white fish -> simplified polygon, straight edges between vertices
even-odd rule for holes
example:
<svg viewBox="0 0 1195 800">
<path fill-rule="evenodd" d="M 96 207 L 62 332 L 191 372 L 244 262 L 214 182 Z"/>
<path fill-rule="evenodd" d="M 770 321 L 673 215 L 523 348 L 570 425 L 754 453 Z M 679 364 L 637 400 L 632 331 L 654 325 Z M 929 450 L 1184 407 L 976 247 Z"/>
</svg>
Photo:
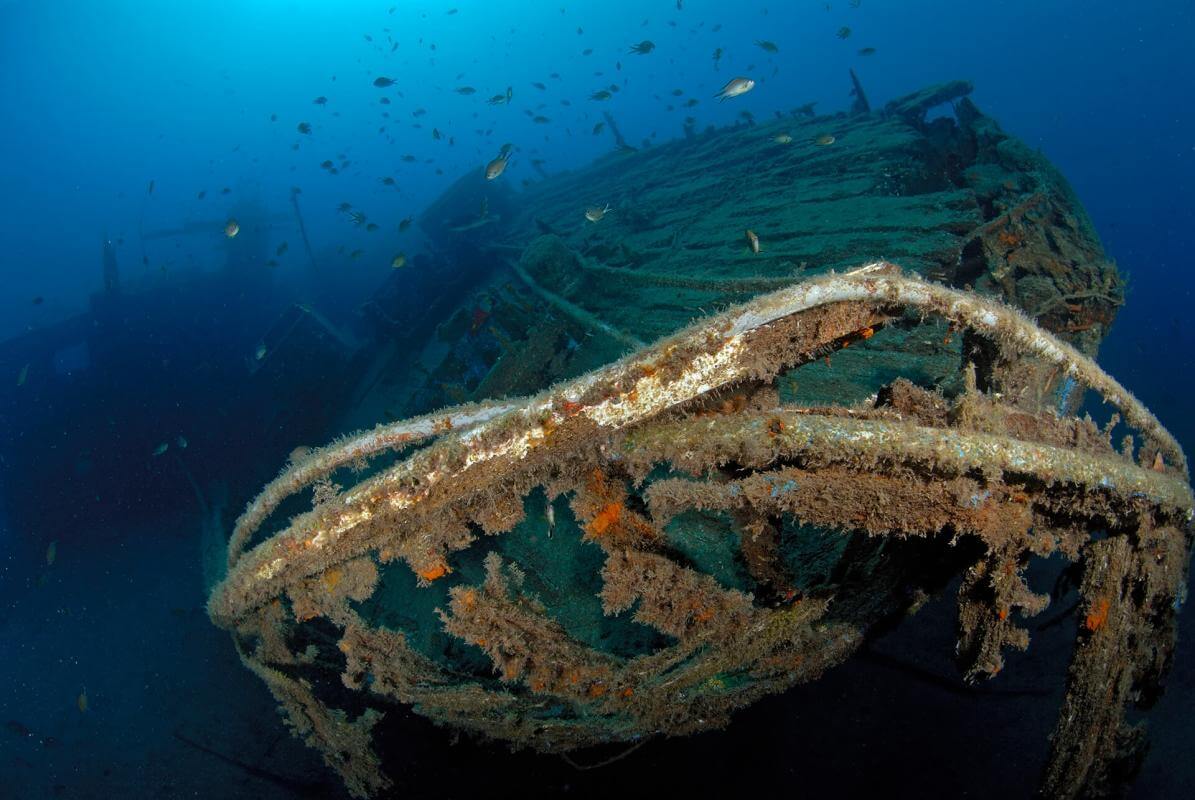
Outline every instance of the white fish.
<svg viewBox="0 0 1195 800">
<path fill-rule="evenodd" d="M 598 223 L 611 208 L 607 203 L 604 207 L 590 207 L 585 212 L 585 217 L 589 222 Z"/>
<path fill-rule="evenodd" d="M 186 438 L 181 435 L 179 435 L 176 442 L 177 446 L 181 449 L 185 449 L 188 445 Z"/>
<path fill-rule="evenodd" d="M 485 176 L 487 180 L 493 180 L 500 176 L 504 171 L 509 161 L 510 155 L 508 152 L 504 152 L 487 164 L 485 172 Z"/>
<path fill-rule="evenodd" d="M 259 361 L 263 359 L 266 355 L 267 349 L 263 342 L 262 344 L 259 344 L 255 352 L 255 359 Z"/>
<path fill-rule="evenodd" d="M 721 100 L 739 96 L 751 91 L 755 85 L 755 81 L 749 78 L 737 77 L 730 80 L 716 96 Z"/>
<path fill-rule="evenodd" d="M 745 237 L 748 243 L 748 245 L 752 253 L 758 254 L 760 251 L 760 243 L 758 235 L 753 231 L 749 229 L 745 231 Z"/>
<path fill-rule="evenodd" d="M 169 442 L 163 442 L 155 448 L 152 454 L 154 457 L 159 456 L 163 454 L 168 451 L 169 446 Z"/>
</svg>

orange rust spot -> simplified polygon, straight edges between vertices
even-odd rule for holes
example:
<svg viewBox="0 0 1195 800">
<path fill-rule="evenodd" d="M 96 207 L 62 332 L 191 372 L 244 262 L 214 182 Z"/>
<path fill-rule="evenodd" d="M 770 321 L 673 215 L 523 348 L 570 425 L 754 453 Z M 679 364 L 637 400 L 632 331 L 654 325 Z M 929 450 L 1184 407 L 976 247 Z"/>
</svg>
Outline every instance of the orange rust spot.
<svg viewBox="0 0 1195 800">
<path fill-rule="evenodd" d="M 782 433 L 785 429 L 783 421 L 777 418 L 772 418 L 767 425 L 767 432 L 769 436 L 774 437 Z"/>
<path fill-rule="evenodd" d="M 1015 249 L 1023 244 L 1024 238 L 1021 234 L 1006 229 L 999 232 L 996 237 L 998 242 L 1005 247 L 1009 249 Z"/>
<path fill-rule="evenodd" d="M 724 414 L 730 414 L 738 412 L 742 410 L 746 407 L 748 401 L 746 396 L 742 394 L 738 394 L 722 401 L 719 407 L 720 412 Z"/>
<path fill-rule="evenodd" d="M 702 608 L 694 616 L 695 621 L 700 622 L 706 622 L 713 618 L 715 614 L 714 608 Z"/>
<path fill-rule="evenodd" d="M 418 570 L 417 574 L 426 581 L 434 581 L 442 577 L 448 573 L 448 567 L 443 563 L 438 563 L 431 566 Z"/>
<path fill-rule="evenodd" d="M 1009 614 L 1008 610 L 1001 608 L 997 613 L 998 618 L 1002 621 L 1006 620 Z"/>
<path fill-rule="evenodd" d="M 1088 631 L 1094 632 L 1101 628 L 1106 622 L 1110 611 L 1110 601 L 1106 598 L 1101 598 L 1087 615 L 1084 624 Z"/>
<path fill-rule="evenodd" d="M 874 335 L 875 331 L 873 327 L 869 326 L 865 327 L 859 331 L 859 335 L 863 340 L 870 339 Z"/>
<path fill-rule="evenodd" d="M 342 652 L 347 654 L 352 650 L 351 645 L 345 640 L 343 639 L 338 642 L 338 649 Z"/>
<path fill-rule="evenodd" d="M 620 693 L 622 697 L 627 698 L 631 697 L 634 693 L 632 687 L 626 687 Z"/>
<path fill-rule="evenodd" d="M 472 589 L 466 589 L 458 595 L 459 601 L 462 607 L 466 611 L 471 611 L 476 607 L 477 597 L 476 591 Z"/>
<path fill-rule="evenodd" d="M 590 685 L 587 691 L 588 696 L 594 698 L 600 697 L 606 694 L 609 689 L 601 682 Z"/>
<path fill-rule="evenodd" d="M 536 679 L 531 681 L 530 686 L 531 690 L 535 692 L 542 692 L 546 686 L 545 682 L 541 679 Z"/>
<path fill-rule="evenodd" d="M 562 405 L 562 409 L 567 416 L 574 416 L 581 412 L 584 408 L 583 404 L 571 401 L 564 401 Z"/>
<path fill-rule="evenodd" d="M 622 514 L 623 506 L 622 502 L 613 502 L 606 505 L 594 518 L 587 526 L 588 532 L 594 536 L 599 536 L 607 532 L 612 526 L 618 522 Z"/>
<path fill-rule="evenodd" d="M 343 571 L 337 568 L 328 571 L 322 576 L 322 580 L 329 592 L 333 591 L 343 577 Z"/>
<path fill-rule="evenodd" d="M 564 677 L 565 677 L 568 683 L 574 685 L 580 682 L 580 674 L 577 670 L 573 669 L 567 672 Z"/>
</svg>

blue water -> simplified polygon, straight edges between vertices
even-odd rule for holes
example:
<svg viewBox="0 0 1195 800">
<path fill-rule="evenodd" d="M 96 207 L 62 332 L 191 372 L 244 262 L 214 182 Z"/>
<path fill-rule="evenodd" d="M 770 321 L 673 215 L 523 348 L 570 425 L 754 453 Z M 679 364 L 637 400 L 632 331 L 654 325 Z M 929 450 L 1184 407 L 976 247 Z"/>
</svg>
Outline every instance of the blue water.
<svg viewBox="0 0 1195 800">
<path fill-rule="evenodd" d="M 131 292 L 221 270 L 228 252 L 220 235 L 147 236 L 188 225 L 220 227 L 251 203 L 288 215 L 292 187 L 298 187 L 313 253 L 344 262 L 339 285 L 327 292 L 304 277 L 304 249 L 293 231 L 266 233 L 266 256 L 289 243 L 257 290 L 263 319 L 294 302 L 310 303 L 331 316 L 346 315 L 392 274 L 391 259 L 399 250 L 413 259 L 426 246 L 417 227 L 396 231 L 466 171 L 479 170 L 508 141 L 521 149 L 508 174 L 514 184 L 533 178 L 533 157 L 550 173 L 581 167 L 610 150 L 610 138 L 590 134 L 605 109 L 615 114 L 629 142 L 674 140 L 689 112 L 704 126 L 729 124 L 745 108 L 761 118 L 815 100 L 819 114 L 849 109 L 847 68 L 856 69 L 874 106 L 927 85 L 959 78 L 974 81 L 973 101 L 1007 131 L 1042 151 L 1071 182 L 1111 256 L 1129 279 L 1127 301 L 1101 349 L 1100 363 L 1144 401 L 1192 453 L 1195 449 L 1195 335 L 1188 325 L 1195 279 L 1195 103 L 1195 4 L 1185 2 L 848 0 L 779 2 L 694 0 L 359 2 L 135 0 L 0 0 L 0 343 L 84 313 L 101 283 L 100 244 L 109 239 Z M 293 797 L 311 789 L 262 779 L 181 741 L 179 731 L 228 726 L 230 741 L 269 740 L 274 768 L 335 793 L 317 759 L 283 732 L 269 700 L 202 615 L 194 532 L 168 516 L 192 500 L 184 475 L 174 467 L 131 489 L 120 470 L 97 470 L 106 446 L 136 448 L 140 470 L 157 440 L 189 433 L 191 470 L 215 475 L 260 423 L 236 415 L 223 373 L 198 365 L 168 393 L 146 379 L 107 387 L 102 403 L 74 398 L 87 432 L 25 424 L 46 409 L 7 404 L 0 425 L 22 455 L 63 452 L 87 437 L 69 472 L 13 474 L 17 451 L 0 452 L 0 618 L 0 719 L 18 723 L 0 731 L 0 797 Z M 1189 749 L 1195 668 L 1188 635 L 1154 723 L 1160 737 L 1137 790 L 1142 797 L 1192 797 L 1195 777 L 1166 761 Z M 165 309 L 136 328 L 147 339 L 168 328 L 222 351 L 251 346 L 255 333 L 221 316 L 221 297 L 204 298 L 195 309 Z M 55 507 L 43 529 L 17 506 L 38 491 L 53 499 L 55 482 L 94 488 L 95 512 Z M 847 706 L 863 725 L 904 734 L 869 703 L 915 706 L 916 692 L 896 689 Z M 756 76 L 757 88 L 734 105 L 710 99 L 729 76 Z M 411 796 L 445 794 L 445 780 L 411 765 Z M 298 439 L 279 436 L 257 470 L 267 479 Z M 373 237 L 336 209 L 347 201 L 385 228 Z M 161 434 L 135 432 L 112 421 L 135 416 L 161 420 Z M 934 769 L 911 749 L 899 785 L 916 787 L 918 770 Z M 61 377 L 86 370 L 87 356 L 67 351 L 55 363 Z M 581 773 L 526 792 L 587 790 Z M 695 109 L 666 110 L 674 87 L 703 100 Z M 681 769 L 693 755 L 673 748 L 650 758 Z M 721 763 L 713 779 L 728 787 L 747 778 Z M 586 99 L 613 82 L 622 88 L 607 104 Z M 214 408 L 209 434 L 192 433 L 203 408 Z M 648 56 L 628 53 L 628 47 L 647 38 L 657 46 Z M 237 703 L 222 708 L 219 689 L 230 680 Z M 782 724 L 754 709 L 751 724 Z M 429 763 L 451 762 L 425 743 Z M 754 45 L 761 38 L 778 44 L 774 55 Z M 486 104 L 511 87 L 510 104 Z M 857 691 L 840 676 L 833 691 Z M 1015 761 L 1015 741 L 997 751 Z M 959 711 L 959 729 L 975 726 Z M 53 565 L 44 551 L 57 541 Z"/>
</svg>

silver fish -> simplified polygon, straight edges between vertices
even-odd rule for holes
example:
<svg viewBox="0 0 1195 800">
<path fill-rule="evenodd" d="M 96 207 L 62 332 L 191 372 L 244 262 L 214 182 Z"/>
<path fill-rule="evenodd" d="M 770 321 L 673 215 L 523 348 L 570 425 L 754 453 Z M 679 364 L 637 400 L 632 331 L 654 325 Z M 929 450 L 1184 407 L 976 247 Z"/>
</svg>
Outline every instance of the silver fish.
<svg viewBox="0 0 1195 800">
<path fill-rule="evenodd" d="M 752 90 L 755 85 L 755 81 L 749 78 L 737 77 L 730 80 L 715 97 L 717 97 L 722 100 L 742 95 Z"/>
</svg>

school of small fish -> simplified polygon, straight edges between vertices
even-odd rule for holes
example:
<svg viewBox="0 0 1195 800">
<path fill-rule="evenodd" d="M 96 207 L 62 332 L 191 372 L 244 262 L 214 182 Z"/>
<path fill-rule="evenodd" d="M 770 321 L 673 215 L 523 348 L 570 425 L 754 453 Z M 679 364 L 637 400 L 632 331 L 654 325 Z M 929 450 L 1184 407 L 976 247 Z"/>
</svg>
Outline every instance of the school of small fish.
<svg viewBox="0 0 1195 800">
<path fill-rule="evenodd" d="M 400 165 L 431 169 L 438 176 L 446 175 L 443 156 L 459 143 L 488 150 L 496 130 L 511 127 L 503 107 L 519 104 L 528 123 L 545 129 L 544 141 L 573 136 L 578 114 L 584 130 L 596 137 L 611 131 L 622 150 L 639 149 L 626 143 L 609 117 L 594 121 L 584 103 L 613 104 L 622 95 L 649 93 L 669 111 L 698 108 L 706 84 L 719 102 L 734 100 L 733 106 L 779 74 L 782 62 L 803 45 L 781 27 L 764 27 L 758 31 L 776 38 L 737 38 L 676 0 L 674 13 L 663 21 L 644 18 L 638 27 L 662 33 L 659 24 L 675 29 L 687 23 L 691 35 L 726 37 L 702 68 L 689 70 L 696 84 L 663 90 L 656 88 L 651 65 L 683 59 L 687 48 L 672 34 L 610 46 L 581 46 L 575 51 L 592 66 L 597 85 L 578 95 L 561 97 L 565 78 L 559 70 L 522 84 L 529 90 L 518 92 L 519 81 L 505 80 L 501 68 L 448 73 L 434 91 L 456 96 L 452 102 L 436 103 L 424 85 L 407 77 L 410 53 L 420 54 L 436 69 L 441 44 L 415 32 L 400 38 L 402 9 L 394 4 L 385 13 L 396 21 L 361 34 L 360 40 L 375 63 L 358 84 L 379 110 L 378 134 L 394 146 L 401 127 L 423 129 L 429 151 L 396 154 L 395 167 L 376 179 L 402 202 L 412 201 L 403 188 L 409 176 Z M 330 177 L 356 170 L 346 148 L 337 154 L 327 143 L 335 124 L 352 97 L 339 90 L 345 83 L 332 73 L 326 88 L 306 94 L 308 113 L 290 115 L 290 149 L 295 151 L 324 150 L 312 163 Z M 534 179 L 528 171 L 546 178 L 549 163 L 531 141 L 533 134 L 525 130 L 522 145 L 503 144 L 497 155 L 481 163 L 485 181 L 508 180 L 518 152 L 522 168 L 514 170 L 524 186 Z M 414 217 L 371 208 L 378 221 L 368 219 L 365 211 L 346 201 L 338 208 L 352 224 L 368 234 L 386 230 L 409 236 Z M 368 255 L 367 263 L 388 263 L 393 270 L 407 266 L 406 252 L 377 254 L 374 246 L 357 247 L 340 245 L 336 253 L 354 262 Z M 290 248 L 286 241 L 271 246 L 274 254 L 261 262 L 268 267 L 285 266 Z M 592 225 L 602 221 L 612 208 L 606 203 L 582 208 L 584 219 Z M 464 102 L 477 123 L 468 131 L 458 115 L 445 117 L 443 108 L 455 109 Z M 222 229 L 225 239 L 236 239 L 242 232 L 241 222 L 229 216 Z M 816 118 L 813 101 L 790 110 L 790 116 Z M 464 231 L 496 219 L 483 212 L 477 220 L 452 227 Z M 697 130 L 699 120 L 693 114 L 682 118 L 686 136 Z M 739 123 L 756 124 L 753 109 L 739 107 Z M 857 57 L 875 57 L 878 48 L 866 45 L 848 54 Z M 288 114 L 270 110 L 261 117 L 271 123 L 285 122 Z M 844 41 L 854 34 L 851 25 L 839 25 L 833 36 Z M 791 145 L 795 140 L 789 132 L 771 135 L 774 144 Z M 456 20 L 468 18 L 470 9 L 452 8 L 443 14 Z M 194 202 L 209 202 L 209 188 L 192 188 Z M 634 67 L 623 59 L 646 66 L 647 78 L 630 78 Z M 833 134 L 817 136 L 814 144 L 823 148 L 836 143 Z M 714 81 L 727 63 L 741 74 Z M 585 42 L 586 27 L 574 26 L 578 42 Z M 155 194 L 156 180 L 148 181 L 145 200 Z M 403 45 L 408 61 L 391 63 Z M 218 187 L 220 198 L 234 194 L 231 186 Z M 861 7 L 861 0 L 849 0 L 847 14 Z M 18 375 L 17 386 L 25 385 L 27 366 Z M 391 253 L 394 242 L 382 243 L 383 234 L 376 240 Z M 764 65 L 752 62 L 751 52 L 765 59 Z M 553 99 L 559 105 L 558 114 L 548 112 Z M 751 241 L 752 252 L 759 252 L 757 238 Z M 517 27 L 511 26 L 506 35 L 516 35 Z M 32 303 L 42 305 L 43 297 L 36 296 Z M 657 137 L 653 131 L 644 146 Z M 254 225 L 254 239 L 262 234 Z M 561 15 L 573 11 L 561 6 Z M 418 96 L 425 106 L 411 101 Z"/>
</svg>

